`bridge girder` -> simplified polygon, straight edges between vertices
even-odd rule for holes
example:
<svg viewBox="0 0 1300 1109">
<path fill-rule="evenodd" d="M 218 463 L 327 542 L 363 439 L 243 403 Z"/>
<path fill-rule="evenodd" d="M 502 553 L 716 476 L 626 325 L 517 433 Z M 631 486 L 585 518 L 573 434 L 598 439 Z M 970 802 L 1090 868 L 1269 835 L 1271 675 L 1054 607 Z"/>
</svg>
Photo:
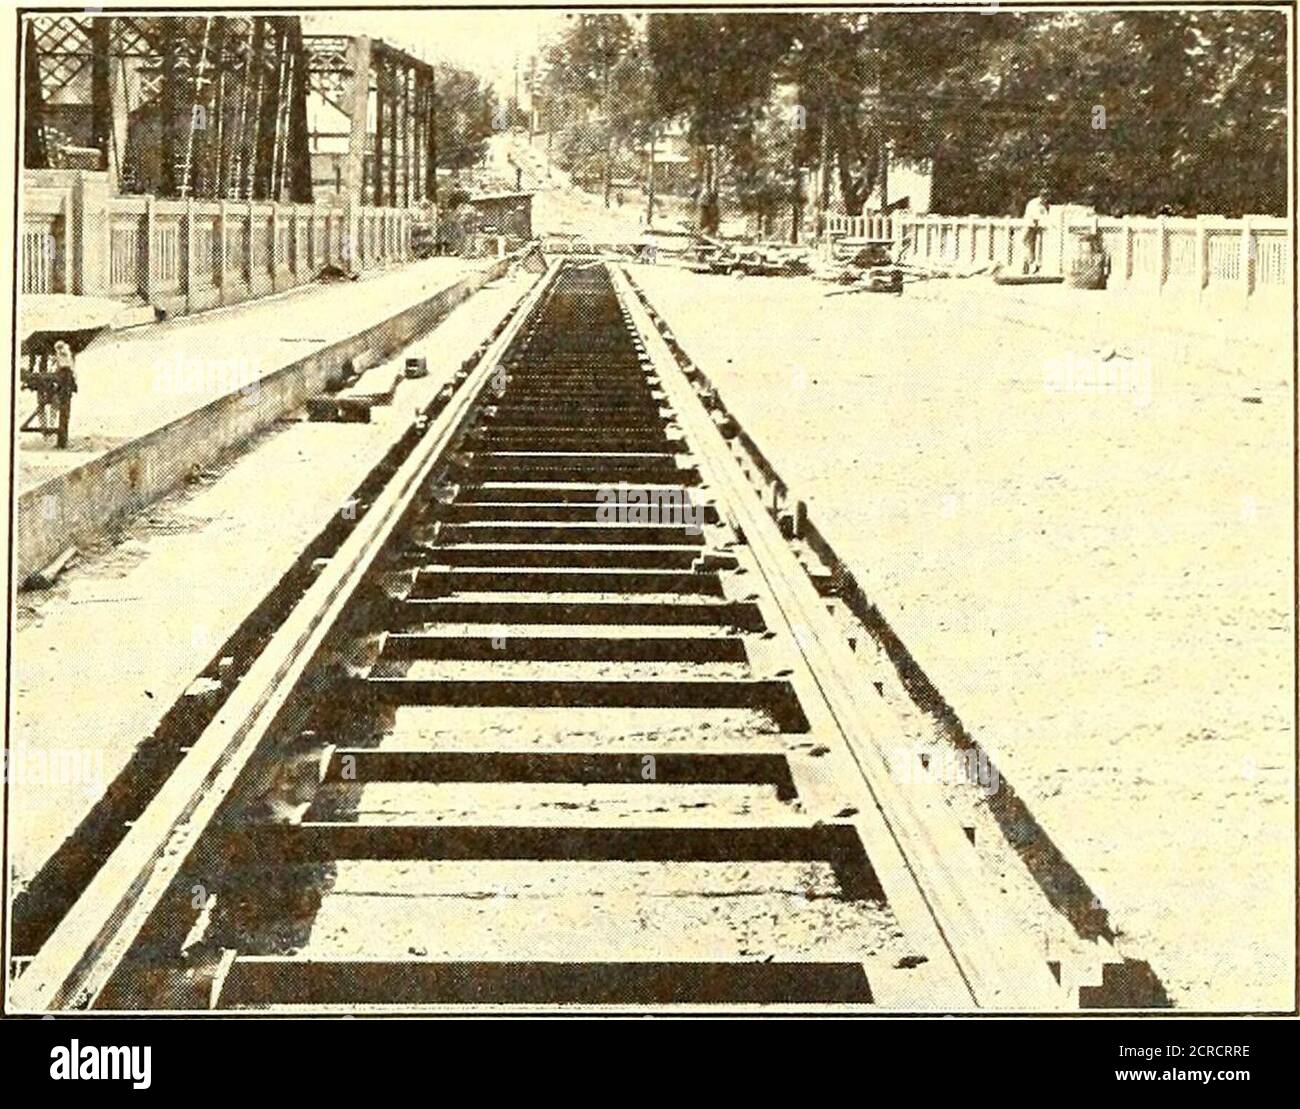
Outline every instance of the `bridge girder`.
<svg viewBox="0 0 1300 1109">
<path fill-rule="evenodd" d="M 95 168 L 116 168 L 120 189 L 173 197 L 311 200 L 311 180 L 306 129 L 307 57 L 297 16 L 29 16 L 34 55 L 24 60 L 30 71 L 26 110 L 43 136 L 43 143 L 29 144 L 28 165 L 34 157 L 50 165 L 97 163 Z"/>
</svg>

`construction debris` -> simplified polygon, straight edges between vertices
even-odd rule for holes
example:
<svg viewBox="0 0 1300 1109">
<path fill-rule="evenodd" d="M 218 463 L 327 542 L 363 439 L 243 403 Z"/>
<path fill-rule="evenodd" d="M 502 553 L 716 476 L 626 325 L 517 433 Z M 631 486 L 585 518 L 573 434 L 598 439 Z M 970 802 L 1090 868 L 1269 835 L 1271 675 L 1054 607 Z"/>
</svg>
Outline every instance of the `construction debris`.
<svg viewBox="0 0 1300 1109">
<path fill-rule="evenodd" d="M 791 244 L 734 244 L 703 238 L 693 248 L 694 259 L 688 266 L 693 272 L 755 276 L 802 276 L 812 272 L 810 249 Z"/>
<path fill-rule="evenodd" d="M 29 590 L 42 590 L 51 588 L 56 582 L 66 568 L 74 561 L 78 554 L 76 546 L 69 546 L 63 550 L 52 560 L 42 568 L 30 574 L 23 582 L 23 588 Z"/>
</svg>

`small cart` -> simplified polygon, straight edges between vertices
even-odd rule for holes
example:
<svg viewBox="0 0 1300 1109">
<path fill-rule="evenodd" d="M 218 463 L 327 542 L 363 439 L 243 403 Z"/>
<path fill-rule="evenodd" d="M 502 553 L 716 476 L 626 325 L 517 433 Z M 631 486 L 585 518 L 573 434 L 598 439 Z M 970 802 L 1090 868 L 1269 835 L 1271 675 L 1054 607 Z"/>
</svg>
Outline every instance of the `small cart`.
<svg viewBox="0 0 1300 1109">
<path fill-rule="evenodd" d="M 894 256 L 894 241 L 889 238 L 845 238 L 835 243 L 835 256 L 846 262 L 852 268 L 847 271 L 851 280 L 867 291 L 902 294 L 903 288 L 903 273 Z"/>
<path fill-rule="evenodd" d="M 74 359 L 96 336 L 109 327 L 123 306 L 118 301 L 59 294 L 36 294 L 22 296 L 19 309 L 21 345 L 20 385 L 37 394 L 37 408 L 20 426 L 21 431 L 54 438 L 59 449 L 67 448 L 72 397 L 77 390 Z"/>
</svg>

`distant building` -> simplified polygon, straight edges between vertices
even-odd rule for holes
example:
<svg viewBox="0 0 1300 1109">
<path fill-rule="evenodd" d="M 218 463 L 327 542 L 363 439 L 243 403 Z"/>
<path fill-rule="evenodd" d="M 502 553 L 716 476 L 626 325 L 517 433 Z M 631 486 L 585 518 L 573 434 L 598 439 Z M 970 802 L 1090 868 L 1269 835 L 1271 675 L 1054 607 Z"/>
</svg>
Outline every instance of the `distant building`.
<svg viewBox="0 0 1300 1109">
<path fill-rule="evenodd" d="M 508 247 L 514 247 L 532 239 L 531 213 L 533 193 L 525 191 L 510 191 L 470 196 L 468 202 L 478 214 L 478 233 L 483 236 L 503 236 Z"/>
<path fill-rule="evenodd" d="M 890 208 L 904 207 L 912 213 L 925 214 L 930 211 L 933 177 L 933 166 L 929 160 L 891 159 L 888 169 L 888 204 Z M 864 211 L 879 211 L 883 207 L 880 184 L 878 183 L 864 205 Z"/>
<path fill-rule="evenodd" d="M 654 146 L 654 161 L 653 166 L 655 191 L 662 194 L 688 195 L 693 191 L 695 183 L 692 152 L 685 121 L 677 120 L 666 125 L 657 137 Z M 641 149 L 642 161 L 650 157 L 650 144 L 646 143 Z"/>
</svg>

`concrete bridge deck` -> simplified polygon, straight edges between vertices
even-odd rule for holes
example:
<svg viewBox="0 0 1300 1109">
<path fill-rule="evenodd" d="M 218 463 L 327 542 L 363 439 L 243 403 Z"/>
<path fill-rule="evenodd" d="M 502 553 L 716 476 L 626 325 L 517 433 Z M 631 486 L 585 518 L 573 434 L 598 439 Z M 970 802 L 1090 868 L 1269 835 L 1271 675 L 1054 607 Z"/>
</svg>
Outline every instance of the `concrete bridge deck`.
<svg viewBox="0 0 1300 1109">
<path fill-rule="evenodd" d="M 69 449 L 59 450 L 36 434 L 21 434 L 18 452 L 18 576 L 20 582 L 71 546 L 89 543 L 110 524 L 136 512 L 242 442 L 304 404 L 346 361 L 380 362 L 423 334 L 484 282 L 505 272 L 510 260 L 428 259 L 338 284 L 310 286 L 235 307 L 113 333 L 96 340 L 77 360 L 78 392 L 74 398 Z M 18 395 L 20 420 L 34 407 L 34 393 Z"/>
<path fill-rule="evenodd" d="M 24 490 L 82 465 L 123 444 L 157 429 L 234 390 L 247 386 L 300 357 L 382 321 L 458 281 L 477 264 L 470 259 L 435 258 L 361 276 L 357 281 L 304 286 L 271 298 L 108 333 L 94 342 L 77 360 L 78 393 L 74 399 L 69 447 L 61 451 L 40 435 L 20 434 L 18 446 L 18 488 Z M 34 407 L 34 393 L 19 394 L 20 414 Z"/>
</svg>

